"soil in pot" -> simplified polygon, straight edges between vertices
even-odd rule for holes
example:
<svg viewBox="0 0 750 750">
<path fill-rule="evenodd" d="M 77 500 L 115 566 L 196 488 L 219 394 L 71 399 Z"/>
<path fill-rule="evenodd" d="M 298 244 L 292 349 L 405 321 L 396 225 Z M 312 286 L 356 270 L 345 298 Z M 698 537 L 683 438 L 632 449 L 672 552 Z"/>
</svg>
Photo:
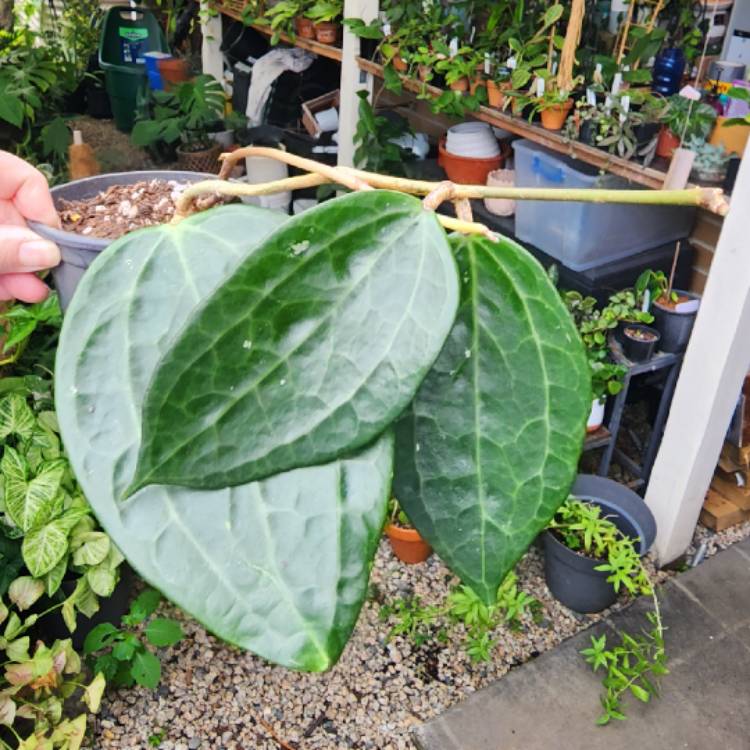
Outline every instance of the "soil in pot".
<svg viewBox="0 0 750 750">
<path fill-rule="evenodd" d="M 541 117 L 542 125 L 545 129 L 552 130 L 560 130 L 563 126 L 573 104 L 572 100 L 568 100 L 561 104 L 556 104 L 541 111 Z"/>
<path fill-rule="evenodd" d="M 330 22 L 322 22 L 314 25 L 315 35 L 316 40 L 322 44 L 333 45 L 337 43 L 339 32 L 339 24 Z"/>
<path fill-rule="evenodd" d="M 613 604 L 617 598 L 617 594 L 611 584 L 606 580 L 609 573 L 594 569 L 605 561 L 586 556 L 570 549 L 562 543 L 552 531 L 546 531 L 543 536 L 545 559 L 545 577 L 547 585 L 553 595 L 563 604 L 576 612 L 585 613 L 600 612 Z"/>
<path fill-rule="evenodd" d="M 315 39 L 315 26 L 312 20 L 304 17 L 305 16 L 299 16 L 295 18 L 295 32 L 299 37 L 307 39 Z"/>
<path fill-rule="evenodd" d="M 645 325 L 633 324 L 629 324 L 624 326 L 622 333 L 622 345 L 624 355 L 632 362 L 640 363 L 645 362 L 651 359 L 655 352 L 657 344 L 660 338 L 658 331 Z"/>
<path fill-rule="evenodd" d="M 661 336 L 660 345 L 660 350 L 671 353 L 682 353 L 686 348 L 690 337 L 697 313 L 700 299 L 698 295 L 681 291 L 676 291 L 677 299 L 672 299 L 661 297 L 654 301 L 651 311 L 654 317 L 654 326 Z"/>
<path fill-rule="evenodd" d="M 388 523 L 385 529 L 387 535 L 394 553 L 401 561 L 410 564 L 415 564 L 423 562 L 432 554 L 432 549 L 428 543 L 424 540 L 416 529 L 403 527 L 392 523 Z"/>
</svg>

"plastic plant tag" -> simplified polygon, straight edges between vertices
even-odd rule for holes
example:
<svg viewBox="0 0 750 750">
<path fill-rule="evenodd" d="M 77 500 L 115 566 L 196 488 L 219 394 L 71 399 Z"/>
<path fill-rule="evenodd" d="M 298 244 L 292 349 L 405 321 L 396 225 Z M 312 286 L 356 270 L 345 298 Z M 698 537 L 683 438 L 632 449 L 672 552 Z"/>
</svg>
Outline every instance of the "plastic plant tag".
<svg viewBox="0 0 750 750">
<path fill-rule="evenodd" d="M 612 95 L 616 95 L 620 90 L 622 83 L 622 74 L 617 72 L 614 76 L 612 85 L 611 90 Z"/>
<path fill-rule="evenodd" d="M 690 85 L 686 85 L 679 91 L 679 95 L 684 98 L 694 101 L 700 101 L 701 97 L 701 93 L 697 89 Z"/>
<path fill-rule="evenodd" d="M 629 113 L 630 103 L 630 98 L 628 95 L 624 95 L 621 99 L 621 104 L 623 109 L 625 113 Z"/>
<path fill-rule="evenodd" d="M 489 53 L 485 53 L 484 60 L 484 71 L 485 75 L 490 75 L 491 65 L 491 59 Z"/>
<path fill-rule="evenodd" d="M 535 80 L 536 93 L 537 97 L 541 98 L 544 94 L 545 90 L 545 82 L 543 78 L 539 77 Z"/>
<path fill-rule="evenodd" d="M 681 147 L 674 150 L 669 169 L 664 182 L 663 189 L 670 190 L 676 190 L 683 189 L 687 184 L 696 155 L 693 151 Z"/>
<path fill-rule="evenodd" d="M 450 41 L 449 48 L 451 57 L 455 57 L 458 51 L 458 37 L 453 37 Z"/>
<path fill-rule="evenodd" d="M 517 65 L 516 59 L 513 55 L 507 59 L 506 63 L 507 67 L 511 70 L 515 69 Z"/>
<path fill-rule="evenodd" d="M 648 312 L 650 307 L 651 297 L 651 293 L 649 289 L 646 289 L 644 292 L 643 302 L 641 308 L 641 312 Z"/>
<path fill-rule="evenodd" d="M 596 95 L 594 91 L 589 87 L 586 90 L 586 100 L 588 105 L 592 106 L 596 106 Z"/>
<path fill-rule="evenodd" d="M 679 303 L 675 305 L 675 311 L 681 313 L 685 314 L 690 313 L 697 311 L 699 307 L 700 301 L 696 299 L 691 299 Z"/>
</svg>

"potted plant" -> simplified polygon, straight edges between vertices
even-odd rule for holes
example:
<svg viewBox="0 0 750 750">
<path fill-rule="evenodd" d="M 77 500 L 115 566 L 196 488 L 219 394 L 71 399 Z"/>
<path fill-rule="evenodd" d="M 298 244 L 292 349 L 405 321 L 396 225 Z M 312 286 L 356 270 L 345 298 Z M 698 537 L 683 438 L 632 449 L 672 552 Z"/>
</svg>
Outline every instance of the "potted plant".
<svg viewBox="0 0 750 750">
<path fill-rule="evenodd" d="M 532 117 L 538 111 L 541 115 L 541 121 L 544 128 L 550 130 L 561 130 L 573 105 L 570 92 L 556 89 L 556 87 L 548 87 L 542 96 L 535 99 L 531 115 Z"/>
<path fill-rule="evenodd" d="M 419 45 L 416 49 L 409 57 L 412 69 L 416 69 L 419 80 L 426 84 L 433 79 L 433 72 L 435 64 L 438 58 L 436 54 L 429 45 Z"/>
<path fill-rule="evenodd" d="M 608 396 L 617 394 L 623 389 L 623 378 L 627 369 L 621 365 L 605 360 L 590 358 L 589 365 L 591 373 L 592 393 L 593 397 L 591 411 L 587 423 L 587 432 L 594 432 L 602 426 L 603 422 L 606 403 Z"/>
<path fill-rule="evenodd" d="M 452 55 L 438 59 L 435 66 L 436 70 L 445 76 L 446 83 L 451 90 L 463 93 L 469 90 L 470 82 L 474 77 L 477 65 L 476 54 L 471 46 L 462 46 Z"/>
<path fill-rule="evenodd" d="M 641 275 L 636 283 L 636 288 L 648 289 L 652 300 L 651 309 L 653 316 L 654 326 L 660 335 L 660 349 L 665 352 L 678 353 L 685 351 L 690 337 L 700 303 L 700 296 L 690 292 L 673 289 L 665 274 L 660 271 L 647 270 Z"/>
<path fill-rule="evenodd" d="M 317 0 L 307 11 L 305 15 L 313 22 L 314 26 L 316 40 L 322 44 L 333 45 L 337 43 L 340 30 L 340 20 L 343 13 L 343 0 Z"/>
<path fill-rule="evenodd" d="M 662 124 L 656 151 L 657 155 L 666 158 L 671 158 L 673 151 L 679 146 L 681 141 L 696 137 L 705 141 L 713 128 L 716 117 L 716 111 L 709 105 L 703 102 L 696 102 L 676 94 L 668 99 L 659 118 Z"/>
<path fill-rule="evenodd" d="M 247 117 L 243 114 L 233 110 L 221 121 L 215 124 L 215 128 L 208 133 L 208 137 L 213 141 L 221 145 L 224 150 L 228 150 L 234 145 L 236 131 L 241 130 L 247 127 Z"/>
<path fill-rule="evenodd" d="M 499 109 L 503 109 L 506 96 L 506 92 L 512 88 L 512 84 L 510 78 L 511 72 L 506 66 L 501 66 L 496 68 L 495 72 L 486 79 L 488 102 L 489 106 Z"/>
<path fill-rule="evenodd" d="M 623 355 L 632 362 L 641 363 L 650 360 L 654 354 L 661 335 L 655 329 L 645 325 L 632 323 L 624 324 L 622 335 L 622 339 Z"/>
<path fill-rule="evenodd" d="M 724 181 L 731 156 L 722 145 L 713 145 L 693 136 L 686 144 L 687 148 L 696 154 L 692 168 L 691 175 L 697 182 L 718 184 Z"/>
<path fill-rule="evenodd" d="M 216 79 L 208 75 L 200 75 L 193 80 L 178 84 L 173 91 L 156 96 L 157 105 L 154 109 L 153 118 L 137 121 L 133 129 L 131 139 L 135 145 L 149 147 L 160 143 L 177 144 L 178 163 L 181 169 L 203 172 L 218 172 L 217 158 L 222 149 L 221 144 L 212 142 L 209 136 L 209 129 L 223 117 L 225 100 L 223 89 Z"/>
<path fill-rule="evenodd" d="M 263 15 L 252 20 L 260 26 L 268 26 L 272 32 L 270 42 L 273 46 L 279 43 L 282 34 L 287 34 L 291 39 L 295 38 L 297 27 L 297 19 L 303 17 L 308 4 L 305 0 L 281 0 L 265 10 Z"/>
<path fill-rule="evenodd" d="M 385 532 L 389 539 L 394 554 L 403 562 L 410 564 L 415 564 L 423 562 L 431 555 L 432 551 L 430 546 L 413 526 L 395 498 L 390 499 L 388 507 Z"/>
<path fill-rule="evenodd" d="M 640 554 L 645 554 L 636 531 L 624 516 L 617 516 L 619 529 L 613 518 L 594 501 L 580 499 L 570 496 L 556 512 L 543 535 L 545 558 L 545 577 L 548 588 L 559 601 L 574 611 L 585 613 L 599 612 L 613 604 L 622 590 L 634 595 L 651 593 L 651 585 L 647 574 L 640 560 Z"/>
</svg>

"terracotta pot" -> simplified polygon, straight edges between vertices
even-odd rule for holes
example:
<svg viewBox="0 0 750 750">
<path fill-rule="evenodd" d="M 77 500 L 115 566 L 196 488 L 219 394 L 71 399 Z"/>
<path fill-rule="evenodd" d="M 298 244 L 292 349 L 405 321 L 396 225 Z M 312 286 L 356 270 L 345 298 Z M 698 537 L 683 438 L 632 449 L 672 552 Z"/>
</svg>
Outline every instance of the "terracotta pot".
<svg viewBox="0 0 750 750">
<path fill-rule="evenodd" d="M 164 84 L 165 90 L 169 91 L 174 84 L 189 80 L 190 76 L 189 64 L 187 60 L 180 58 L 164 58 L 157 61 L 158 70 Z"/>
<path fill-rule="evenodd" d="M 498 156 L 489 158 L 473 158 L 454 155 L 445 150 L 445 136 L 439 141 L 439 152 L 438 163 L 445 171 L 451 181 L 462 184 L 485 185 L 489 173 L 502 167 L 505 161 L 507 152 L 501 152 Z"/>
<path fill-rule="evenodd" d="M 385 531 L 388 537 L 394 553 L 402 562 L 409 564 L 414 564 L 423 562 L 431 555 L 432 551 L 430 546 L 415 529 L 405 528 L 400 527 L 393 524 L 387 524 Z"/>
<path fill-rule="evenodd" d="M 405 60 L 401 57 L 400 53 L 397 52 L 392 59 L 392 63 L 395 70 L 399 72 L 407 72 L 408 68 L 408 65 Z"/>
<path fill-rule="evenodd" d="M 430 77 L 432 70 L 431 66 L 420 64 L 417 69 L 419 78 L 422 82 L 426 82 Z"/>
<path fill-rule="evenodd" d="M 568 100 L 561 104 L 554 105 L 541 111 L 541 121 L 544 128 L 550 130 L 560 130 L 563 126 L 568 115 L 573 105 L 573 100 Z"/>
<path fill-rule="evenodd" d="M 470 94 L 474 95 L 479 88 L 486 86 L 486 80 L 481 76 L 477 76 L 470 82 Z"/>
<path fill-rule="evenodd" d="M 337 43 L 339 31 L 339 24 L 331 22 L 322 22 L 314 24 L 315 36 L 316 40 L 322 44 L 333 45 Z"/>
<path fill-rule="evenodd" d="M 450 84 L 450 89 L 456 91 L 460 92 L 464 92 L 468 91 L 469 87 L 469 82 L 468 78 L 464 77 L 457 80 Z"/>
<path fill-rule="evenodd" d="M 501 110 L 506 99 L 504 92 L 511 89 L 511 83 L 508 81 L 498 83 L 491 79 L 488 79 L 486 83 L 488 96 L 488 105 Z"/>
<path fill-rule="evenodd" d="M 313 21 L 303 16 L 299 16 L 295 18 L 295 31 L 298 37 L 308 39 L 314 39 L 316 35 Z"/>
<path fill-rule="evenodd" d="M 678 136 L 673 133 L 670 129 L 663 125 L 657 141 L 656 152 L 657 155 L 664 158 L 671 159 L 674 150 L 680 147 L 680 141 Z"/>
</svg>

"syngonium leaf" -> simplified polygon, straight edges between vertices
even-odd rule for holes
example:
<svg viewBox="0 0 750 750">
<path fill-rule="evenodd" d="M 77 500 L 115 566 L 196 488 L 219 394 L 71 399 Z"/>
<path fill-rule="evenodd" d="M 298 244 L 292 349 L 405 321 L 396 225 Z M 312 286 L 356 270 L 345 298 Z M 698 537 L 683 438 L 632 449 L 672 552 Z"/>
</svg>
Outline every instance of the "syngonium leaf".
<svg viewBox="0 0 750 750">
<path fill-rule="evenodd" d="M 148 382 L 173 333 L 184 323 L 192 311 L 283 218 L 250 206 L 226 206 L 189 218 L 177 225 L 134 233 L 110 246 L 87 271 L 66 314 L 56 366 L 57 409 L 63 438 L 76 474 L 95 513 L 112 540 L 144 578 L 221 637 L 279 663 L 296 669 L 323 670 L 336 661 L 352 629 L 365 596 L 370 565 L 380 536 L 392 469 L 392 440 L 386 436 L 358 454 L 317 467 L 290 471 L 268 480 L 217 491 L 199 491 L 163 486 L 148 486 L 124 502 L 119 500 L 133 473 L 140 443 L 140 406 Z M 242 437 L 252 438 L 255 429 L 251 421 Z M 72 623 L 70 607 L 64 613 Z"/>
<path fill-rule="evenodd" d="M 454 319 L 459 295 L 455 265 L 446 236 L 433 212 L 425 211 L 417 198 L 387 191 L 371 191 L 345 195 L 290 220 L 245 258 L 190 319 L 161 360 L 150 383 L 143 408 L 143 437 L 134 480 L 128 492 L 155 483 L 214 489 L 265 478 L 286 470 L 324 463 L 371 442 L 405 409 L 437 356 Z"/>
<path fill-rule="evenodd" d="M 437 361 L 398 426 L 394 491 L 412 522 L 451 569 L 487 603 L 494 603 L 499 585 L 564 500 L 574 478 L 591 401 L 590 378 L 582 343 L 558 294 L 540 265 L 521 247 L 507 239 L 496 243 L 475 237 L 453 239 L 461 278 L 461 300 L 456 322 Z"/>
</svg>

